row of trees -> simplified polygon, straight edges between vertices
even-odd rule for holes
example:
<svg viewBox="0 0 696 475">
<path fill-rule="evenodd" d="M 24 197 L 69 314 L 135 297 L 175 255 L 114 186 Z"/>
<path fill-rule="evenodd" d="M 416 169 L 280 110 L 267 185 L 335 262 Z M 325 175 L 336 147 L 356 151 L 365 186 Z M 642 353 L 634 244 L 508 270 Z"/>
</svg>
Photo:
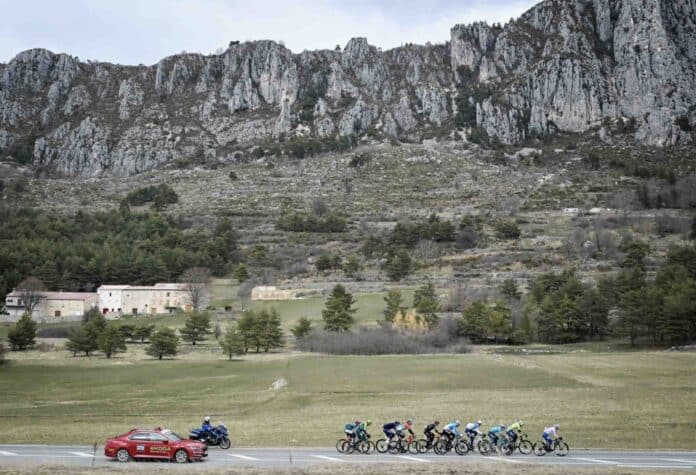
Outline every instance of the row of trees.
<svg viewBox="0 0 696 475">
<path fill-rule="evenodd" d="M 56 215 L 33 209 L 17 209 L 1 208 L 0 213 L 0 249 L 0 300 L 4 300 L 7 291 L 17 287 L 20 282 L 31 275 L 40 279 L 47 288 L 76 291 L 93 289 L 103 283 L 129 283 L 143 285 L 176 280 L 189 267 L 209 268 L 213 275 L 223 275 L 241 259 L 236 234 L 230 221 L 225 218 L 220 219 L 213 231 L 187 229 L 184 222 L 155 213 L 107 212 L 94 214 L 79 212 L 71 216 Z"/>
<path fill-rule="evenodd" d="M 645 261 L 649 248 L 639 240 L 622 243 L 621 249 L 623 256 L 620 272 L 601 278 L 595 285 L 581 281 L 572 268 L 559 273 L 544 273 L 531 282 L 528 295 L 523 302 L 514 282 L 507 280 L 500 292 L 503 298 L 492 302 L 475 301 L 464 310 L 460 323 L 461 333 L 475 342 L 484 342 L 492 339 L 520 343 L 535 341 L 550 343 L 567 343 L 603 339 L 608 335 L 627 336 L 632 345 L 645 337 L 655 344 L 678 344 L 696 340 L 696 246 L 674 247 L 668 251 L 666 262 L 658 269 L 653 278 L 648 278 Z M 521 308 L 522 312 L 514 312 L 514 308 Z"/>
</svg>

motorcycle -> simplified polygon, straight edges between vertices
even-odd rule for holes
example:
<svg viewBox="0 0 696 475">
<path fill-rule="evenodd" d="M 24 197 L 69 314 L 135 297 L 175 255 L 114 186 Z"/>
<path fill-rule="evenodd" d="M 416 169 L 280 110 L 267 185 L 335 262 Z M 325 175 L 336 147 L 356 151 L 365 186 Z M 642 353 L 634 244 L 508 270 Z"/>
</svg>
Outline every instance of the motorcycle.
<svg viewBox="0 0 696 475">
<path fill-rule="evenodd" d="M 210 431 L 204 431 L 200 428 L 196 428 L 192 429 L 189 435 L 189 439 L 203 442 L 210 446 L 218 446 L 223 449 L 229 449 L 231 446 L 231 439 L 230 441 L 228 430 L 224 423 L 220 423 Z"/>
</svg>

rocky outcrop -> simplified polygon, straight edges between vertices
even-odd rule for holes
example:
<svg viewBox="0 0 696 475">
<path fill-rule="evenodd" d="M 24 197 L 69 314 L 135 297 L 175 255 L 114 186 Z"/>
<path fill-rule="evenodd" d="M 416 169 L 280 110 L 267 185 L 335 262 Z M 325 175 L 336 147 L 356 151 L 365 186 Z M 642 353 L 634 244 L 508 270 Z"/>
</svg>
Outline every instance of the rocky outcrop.
<svg viewBox="0 0 696 475">
<path fill-rule="evenodd" d="M 508 143 L 521 142 L 531 135 L 599 130 L 608 118 L 634 121 L 636 142 L 661 146 L 692 142 L 696 119 L 696 4 L 692 1 L 646 0 L 546 0 L 505 26 L 484 24 L 458 25 L 451 29 L 451 41 L 444 45 L 407 45 L 384 52 L 361 37 L 350 40 L 343 50 L 306 51 L 296 55 L 275 41 L 235 42 L 223 53 L 214 55 L 184 54 L 169 57 L 152 66 L 126 66 L 89 62 L 39 49 L 22 52 L 7 64 L 0 64 L 0 158 L 13 155 L 18 146 L 33 151 L 33 167 L 69 176 L 122 175 L 136 173 L 176 161 L 188 162 L 214 159 L 278 139 L 332 141 L 348 136 L 393 137 L 414 140 L 428 133 L 428 129 L 481 128 L 490 136 Z M 604 128 L 603 140 L 612 140 Z"/>
</svg>

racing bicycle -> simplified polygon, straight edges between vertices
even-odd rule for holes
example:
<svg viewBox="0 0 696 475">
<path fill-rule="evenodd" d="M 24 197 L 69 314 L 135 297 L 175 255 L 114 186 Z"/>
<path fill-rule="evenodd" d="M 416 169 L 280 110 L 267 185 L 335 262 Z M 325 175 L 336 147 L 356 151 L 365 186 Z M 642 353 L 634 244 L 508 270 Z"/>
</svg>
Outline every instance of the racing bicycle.
<svg viewBox="0 0 696 475">
<path fill-rule="evenodd" d="M 534 453 L 538 456 L 543 456 L 550 452 L 554 452 L 558 456 L 564 456 L 568 455 L 569 451 L 569 447 L 567 443 L 563 441 L 563 437 L 558 437 L 551 446 L 548 446 L 545 441 L 541 441 L 535 444 L 534 445 Z"/>
</svg>

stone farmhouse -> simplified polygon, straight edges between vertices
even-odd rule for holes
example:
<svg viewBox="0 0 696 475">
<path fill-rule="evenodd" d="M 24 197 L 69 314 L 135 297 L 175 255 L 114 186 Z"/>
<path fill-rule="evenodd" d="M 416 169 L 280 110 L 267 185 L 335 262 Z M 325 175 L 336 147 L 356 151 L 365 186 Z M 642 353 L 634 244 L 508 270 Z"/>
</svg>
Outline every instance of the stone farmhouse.
<svg viewBox="0 0 696 475">
<path fill-rule="evenodd" d="M 186 284 L 172 283 L 158 283 L 153 286 L 109 285 L 102 285 L 97 289 L 98 299 L 98 308 L 108 318 L 116 318 L 122 315 L 146 315 L 169 314 L 181 311 L 191 311 L 189 294 L 186 290 Z"/>
<path fill-rule="evenodd" d="M 54 320 L 55 321 L 74 320 L 80 319 L 83 314 L 98 304 L 98 294 L 86 292 L 40 292 L 40 300 L 32 312 L 32 318 L 38 321 L 42 322 Z M 25 312 L 25 306 L 23 300 L 23 292 L 15 290 L 6 295 L 5 308 L 8 314 L 6 320 L 15 321 L 21 317 Z"/>
</svg>

